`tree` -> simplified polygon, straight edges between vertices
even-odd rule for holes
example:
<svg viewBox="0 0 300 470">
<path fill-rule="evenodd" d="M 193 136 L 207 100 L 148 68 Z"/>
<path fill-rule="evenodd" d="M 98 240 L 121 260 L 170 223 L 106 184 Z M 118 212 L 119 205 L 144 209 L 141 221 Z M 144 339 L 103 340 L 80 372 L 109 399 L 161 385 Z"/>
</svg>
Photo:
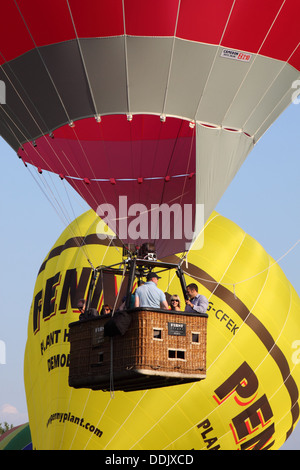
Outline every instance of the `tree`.
<svg viewBox="0 0 300 470">
<path fill-rule="evenodd" d="M 13 425 L 10 425 L 6 422 L 2 423 L 4 424 L 0 423 L 0 435 L 4 434 L 4 433 L 13 428 Z"/>
</svg>

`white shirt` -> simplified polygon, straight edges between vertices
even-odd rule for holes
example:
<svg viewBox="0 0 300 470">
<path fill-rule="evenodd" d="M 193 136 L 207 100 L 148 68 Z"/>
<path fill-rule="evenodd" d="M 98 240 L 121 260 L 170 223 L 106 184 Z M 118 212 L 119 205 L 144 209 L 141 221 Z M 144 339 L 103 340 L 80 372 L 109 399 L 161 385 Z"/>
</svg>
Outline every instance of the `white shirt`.
<svg viewBox="0 0 300 470">
<path fill-rule="evenodd" d="M 185 311 L 188 312 L 194 312 L 201 313 L 205 313 L 207 309 L 209 304 L 208 301 L 205 296 L 198 294 L 195 297 L 189 301 L 193 304 L 193 307 L 189 306 L 191 305 L 186 305 Z"/>
</svg>

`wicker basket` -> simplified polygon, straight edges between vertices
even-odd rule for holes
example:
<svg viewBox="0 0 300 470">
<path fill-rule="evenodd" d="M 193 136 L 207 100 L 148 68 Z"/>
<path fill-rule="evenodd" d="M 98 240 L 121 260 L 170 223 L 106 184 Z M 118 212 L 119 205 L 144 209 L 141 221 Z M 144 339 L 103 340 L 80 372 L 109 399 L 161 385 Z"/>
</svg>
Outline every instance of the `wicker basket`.
<svg viewBox="0 0 300 470">
<path fill-rule="evenodd" d="M 69 384 L 76 388 L 87 388 L 107 390 L 122 390 L 126 391 L 159 387 L 200 380 L 206 378 L 206 341 L 207 315 L 141 308 L 130 311 L 132 318 L 129 329 L 123 336 L 119 335 L 111 338 L 104 336 L 104 325 L 111 316 L 105 316 L 82 322 L 70 323 L 70 361 Z"/>
</svg>

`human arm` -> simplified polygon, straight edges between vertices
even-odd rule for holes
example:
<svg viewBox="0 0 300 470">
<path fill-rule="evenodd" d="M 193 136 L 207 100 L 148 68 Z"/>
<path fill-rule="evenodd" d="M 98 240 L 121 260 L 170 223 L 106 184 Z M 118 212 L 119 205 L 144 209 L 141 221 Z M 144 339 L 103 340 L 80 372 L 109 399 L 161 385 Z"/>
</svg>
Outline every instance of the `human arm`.
<svg viewBox="0 0 300 470">
<path fill-rule="evenodd" d="M 201 295 L 200 295 L 195 299 L 194 303 L 187 301 L 186 304 L 189 305 L 192 309 L 198 313 L 206 313 L 209 303 L 205 296 Z"/>
<path fill-rule="evenodd" d="M 162 291 L 160 291 L 160 307 L 163 309 L 168 309 L 169 307 L 168 302 L 167 302 L 165 293 Z"/>
<path fill-rule="evenodd" d="M 165 300 L 161 302 L 161 307 L 164 309 L 168 309 L 169 308 L 168 304 L 166 300 Z"/>
</svg>

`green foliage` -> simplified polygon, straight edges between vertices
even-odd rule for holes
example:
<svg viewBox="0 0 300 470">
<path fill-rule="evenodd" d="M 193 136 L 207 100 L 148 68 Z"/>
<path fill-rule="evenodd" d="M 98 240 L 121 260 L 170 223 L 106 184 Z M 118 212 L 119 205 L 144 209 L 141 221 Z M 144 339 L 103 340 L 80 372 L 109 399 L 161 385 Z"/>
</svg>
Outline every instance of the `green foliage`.
<svg viewBox="0 0 300 470">
<path fill-rule="evenodd" d="M 4 424 L 0 423 L 0 435 L 4 434 L 7 431 L 13 428 L 13 425 L 10 425 L 6 422 L 2 423 Z"/>
</svg>

